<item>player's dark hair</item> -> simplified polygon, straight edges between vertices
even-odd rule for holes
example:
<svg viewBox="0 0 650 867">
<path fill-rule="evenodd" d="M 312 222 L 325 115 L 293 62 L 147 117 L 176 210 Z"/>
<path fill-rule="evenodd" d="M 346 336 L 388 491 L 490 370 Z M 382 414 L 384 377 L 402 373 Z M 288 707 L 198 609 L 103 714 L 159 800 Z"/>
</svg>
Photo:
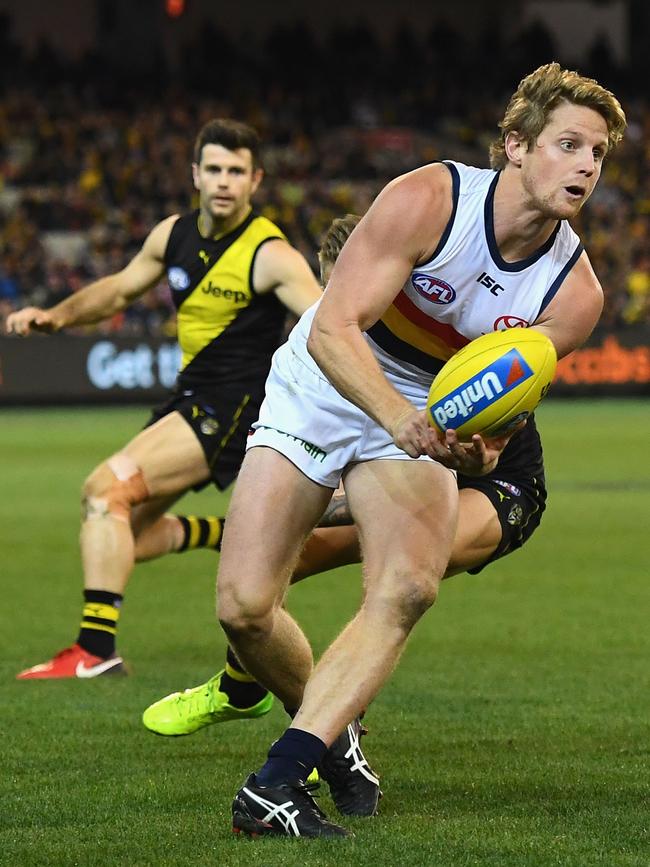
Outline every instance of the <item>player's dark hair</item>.
<svg viewBox="0 0 650 867">
<path fill-rule="evenodd" d="M 324 276 L 327 269 L 331 269 L 343 247 L 354 229 L 361 219 L 360 215 L 348 214 L 344 217 L 335 219 L 329 227 L 322 241 L 318 254 L 321 273 L 321 281 L 324 282 Z"/>
<path fill-rule="evenodd" d="M 220 145 L 230 150 L 244 148 L 250 150 L 252 157 L 253 168 L 258 168 L 260 164 L 260 152 L 261 144 L 259 135 L 254 128 L 244 123 L 234 120 L 217 118 L 208 122 L 202 127 L 197 136 L 194 147 L 194 163 L 200 163 L 203 147 L 208 144 Z"/>
</svg>

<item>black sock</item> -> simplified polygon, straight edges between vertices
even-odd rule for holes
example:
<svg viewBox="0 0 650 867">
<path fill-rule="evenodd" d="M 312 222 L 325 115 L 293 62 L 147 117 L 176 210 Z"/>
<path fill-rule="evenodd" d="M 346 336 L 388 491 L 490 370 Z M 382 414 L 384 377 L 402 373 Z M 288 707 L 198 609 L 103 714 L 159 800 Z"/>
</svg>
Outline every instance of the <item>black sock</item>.
<svg viewBox="0 0 650 867">
<path fill-rule="evenodd" d="M 298 729 L 290 728 L 271 746 L 266 763 L 255 776 L 258 784 L 267 787 L 277 786 L 283 783 L 299 780 L 306 780 L 312 770 L 320 764 L 327 749 L 326 744 L 318 737 L 308 732 Z"/>
<path fill-rule="evenodd" d="M 219 551 L 221 547 L 224 519 L 216 516 L 198 517 L 192 515 L 186 516 L 177 516 L 182 527 L 184 535 L 183 541 L 177 551 L 178 553 L 199 548 L 208 548 Z"/>
<path fill-rule="evenodd" d="M 245 670 L 230 647 L 228 647 L 226 661 L 225 671 L 220 680 L 220 691 L 226 693 L 230 704 L 237 708 L 249 708 L 261 701 L 267 694 L 268 690 L 262 686 L 251 676 Z"/>
<path fill-rule="evenodd" d="M 96 656 L 107 658 L 115 652 L 115 646 L 118 620 L 123 596 L 109 591 L 86 589 L 84 593 L 84 605 L 80 631 L 76 642 L 88 652 Z"/>
</svg>

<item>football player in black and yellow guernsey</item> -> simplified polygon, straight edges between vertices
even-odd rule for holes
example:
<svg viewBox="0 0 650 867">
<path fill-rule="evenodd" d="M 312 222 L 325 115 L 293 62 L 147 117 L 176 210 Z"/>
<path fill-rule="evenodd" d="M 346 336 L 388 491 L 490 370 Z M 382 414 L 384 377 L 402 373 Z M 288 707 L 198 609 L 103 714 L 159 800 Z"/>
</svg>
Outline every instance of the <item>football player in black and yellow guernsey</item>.
<svg viewBox="0 0 650 867">
<path fill-rule="evenodd" d="M 55 332 L 66 327 L 98 322 L 122 310 L 167 275 L 178 314 L 178 337 L 182 352 L 182 367 L 169 403 L 155 411 L 148 427 L 93 471 L 84 484 L 80 543 L 85 585 L 81 626 L 76 642 L 45 662 L 20 673 L 18 679 L 87 678 L 124 671 L 123 659 L 115 653 L 115 639 L 124 590 L 135 562 L 200 545 L 218 547 L 222 523 L 216 519 L 186 519 L 166 512 L 190 488 L 198 489 L 212 481 L 222 490 L 234 480 L 244 455 L 245 440 L 251 423 L 256 420 L 272 353 L 281 342 L 287 310 L 299 317 L 320 295 L 320 288 L 305 259 L 288 242 L 278 226 L 254 212 L 250 201 L 262 179 L 259 136 L 250 126 L 231 120 L 213 120 L 203 127 L 196 140 L 192 170 L 200 207 L 189 214 L 169 216 L 155 227 L 134 259 L 121 272 L 102 278 L 48 310 L 29 307 L 9 315 L 6 326 L 9 333 Z"/>
</svg>

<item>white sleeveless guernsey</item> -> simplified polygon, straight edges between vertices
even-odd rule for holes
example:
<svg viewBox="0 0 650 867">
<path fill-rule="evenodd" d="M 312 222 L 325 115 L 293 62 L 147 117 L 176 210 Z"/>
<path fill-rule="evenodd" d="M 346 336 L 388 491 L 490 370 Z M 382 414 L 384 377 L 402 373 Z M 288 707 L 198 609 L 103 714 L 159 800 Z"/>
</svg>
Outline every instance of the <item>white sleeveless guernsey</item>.
<svg viewBox="0 0 650 867">
<path fill-rule="evenodd" d="M 513 263 L 503 261 L 494 236 L 493 201 L 499 173 L 445 161 L 452 176 L 453 207 L 451 216 L 441 239 L 430 260 L 416 268 L 380 320 L 368 330 L 366 336 L 383 368 L 410 378 L 429 383 L 447 360 L 470 341 L 487 332 L 531 325 L 556 293 L 583 250 L 579 238 L 566 221 L 560 221 L 548 241 L 530 257 Z M 305 361 L 314 365 L 304 346 L 315 311 L 314 307 L 306 312 L 290 336 L 294 351 Z"/>
</svg>

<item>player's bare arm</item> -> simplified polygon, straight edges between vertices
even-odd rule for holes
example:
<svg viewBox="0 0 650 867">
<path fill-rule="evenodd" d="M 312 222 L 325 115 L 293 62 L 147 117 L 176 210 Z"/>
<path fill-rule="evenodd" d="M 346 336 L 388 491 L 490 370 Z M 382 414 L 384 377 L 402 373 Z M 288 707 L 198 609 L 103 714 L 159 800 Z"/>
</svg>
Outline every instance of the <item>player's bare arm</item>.
<svg viewBox="0 0 650 867">
<path fill-rule="evenodd" d="M 308 343 L 310 353 L 338 390 L 391 433 L 396 444 L 413 457 L 430 452 L 431 433 L 424 413 L 420 412 L 388 383 L 362 334 L 378 320 L 392 302 L 416 265 L 427 259 L 435 248 L 451 214 L 451 177 L 446 167 L 434 164 L 400 177 L 385 188 L 349 238 L 336 263 L 324 297 L 314 319 Z"/>
<path fill-rule="evenodd" d="M 32 307 L 28 307 L 11 314 L 7 319 L 6 332 L 25 336 L 33 332 L 52 333 L 66 327 L 96 323 L 111 316 L 125 308 L 160 280 L 164 273 L 164 254 L 171 229 L 178 216 L 174 215 L 161 222 L 150 232 L 141 249 L 125 268 L 115 274 L 109 275 L 94 282 L 48 310 Z"/>
<path fill-rule="evenodd" d="M 602 289 L 589 261 L 587 254 L 583 252 L 556 295 L 533 324 L 534 328 L 543 332 L 554 344 L 559 359 L 583 344 L 592 332 L 600 317 L 603 306 L 603 294 Z"/>
<path fill-rule="evenodd" d="M 291 313 L 299 317 L 322 296 L 322 291 L 306 260 L 297 250 L 281 239 L 273 239 L 265 243 L 258 251 L 255 261 L 253 273 L 253 284 L 257 293 L 262 294 L 272 291 Z"/>
<path fill-rule="evenodd" d="M 322 528 L 353 525 L 353 521 L 346 494 L 342 488 L 334 493 L 319 522 L 318 526 Z"/>
</svg>

